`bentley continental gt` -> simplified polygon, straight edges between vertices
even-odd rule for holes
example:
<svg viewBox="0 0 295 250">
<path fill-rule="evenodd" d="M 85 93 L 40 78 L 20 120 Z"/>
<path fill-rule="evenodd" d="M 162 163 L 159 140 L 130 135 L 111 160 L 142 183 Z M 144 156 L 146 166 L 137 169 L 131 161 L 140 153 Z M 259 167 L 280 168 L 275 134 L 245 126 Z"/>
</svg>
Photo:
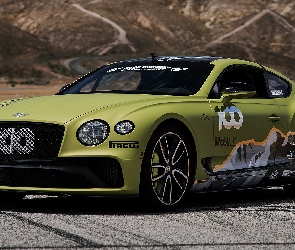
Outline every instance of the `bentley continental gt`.
<svg viewBox="0 0 295 250">
<path fill-rule="evenodd" d="M 287 193 L 295 194 L 295 94 L 292 90 L 294 82 L 278 72 L 260 64 L 243 60 L 216 57 L 168 56 L 156 56 L 128 60 L 105 65 L 87 74 L 71 84 L 65 85 L 56 95 L 8 100 L 0 103 L 0 199 L 19 199 L 29 194 L 83 195 L 100 196 L 124 196 L 139 195 L 146 204 L 158 209 L 173 209 L 182 203 L 188 192 L 200 192 L 241 189 L 260 187 L 283 186 Z"/>
</svg>

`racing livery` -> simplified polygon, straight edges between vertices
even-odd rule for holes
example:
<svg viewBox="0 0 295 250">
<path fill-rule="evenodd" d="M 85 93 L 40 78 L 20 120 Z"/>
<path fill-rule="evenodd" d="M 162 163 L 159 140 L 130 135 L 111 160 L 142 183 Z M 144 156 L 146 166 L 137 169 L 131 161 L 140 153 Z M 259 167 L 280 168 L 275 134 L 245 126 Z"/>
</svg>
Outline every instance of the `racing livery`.
<svg viewBox="0 0 295 250">
<path fill-rule="evenodd" d="M 242 60 L 214 57 L 161 56 L 157 57 L 153 54 L 151 58 L 132 59 L 106 65 L 87 74 L 73 83 L 65 86 L 56 95 L 30 98 L 22 98 L 0 102 L 0 195 L 2 199 L 17 199 L 33 193 L 80 195 L 123 195 L 139 195 L 146 204 L 159 209 L 171 209 L 180 205 L 189 191 L 211 191 L 259 187 L 282 186 L 289 195 L 295 194 L 295 117 L 295 95 L 292 91 L 293 82 L 278 72 L 260 64 Z"/>
</svg>

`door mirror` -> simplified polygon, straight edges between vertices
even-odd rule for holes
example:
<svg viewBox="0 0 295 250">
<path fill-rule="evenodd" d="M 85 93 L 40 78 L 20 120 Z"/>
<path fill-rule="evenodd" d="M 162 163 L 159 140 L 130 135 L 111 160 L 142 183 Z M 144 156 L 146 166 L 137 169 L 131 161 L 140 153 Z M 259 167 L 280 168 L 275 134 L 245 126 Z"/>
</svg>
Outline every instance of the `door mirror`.
<svg viewBox="0 0 295 250">
<path fill-rule="evenodd" d="M 232 99 L 240 99 L 250 97 L 252 97 L 256 95 L 256 92 L 252 85 L 247 83 L 241 82 L 230 82 L 224 86 L 221 92 L 221 95 L 222 93 L 221 99 L 224 104 L 224 105 L 228 105 Z"/>
<path fill-rule="evenodd" d="M 229 105 L 230 101 L 234 99 L 240 99 L 250 97 L 252 97 L 256 95 L 256 91 L 241 91 L 243 92 L 226 93 L 222 93 L 221 100 L 224 104 L 225 106 Z"/>
</svg>

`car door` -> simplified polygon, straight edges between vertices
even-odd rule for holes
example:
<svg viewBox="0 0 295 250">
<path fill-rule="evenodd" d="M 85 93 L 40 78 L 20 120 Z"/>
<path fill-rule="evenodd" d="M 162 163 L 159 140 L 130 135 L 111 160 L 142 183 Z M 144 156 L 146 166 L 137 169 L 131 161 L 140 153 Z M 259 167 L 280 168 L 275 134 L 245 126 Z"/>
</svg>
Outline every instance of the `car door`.
<svg viewBox="0 0 295 250">
<path fill-rule="evenodd" d="M 291 84 L 285 79 L 268 71 L 264 71 L 264 76 L 266 80 L 266 84 L 268 92 L 269 97 L 275 101 L 279 107 L 281 112 L 281 120 L 283 124 L 283 127 L 281 131 L 281 134 L 284 139 L 284 143 L 277 145 L 277 150 L 275 162 L 276 166 L 284 167 L 295 161 L 295 121 L 294 114 L 295 108 L 295 103 L 294 96 L 292 99 L 291 92 Z"/>
<path fill-rule="evenodd" d="M 214 129 L 213 156 L 211 162 L 211 167 L 214 172 L 223 171 L 243 171 L 252 168 L 271 166 L 274 164 L 276 144 L 281 142 L 280 132 L 282 129 L 283 123 L 281 119 L 281 111 L 275 100 L 268 98 L 266 83 L 261 69 L 252 66 L 240 65 L 234 65 L 224 70 L 218 78 L 213 88 L 218 93 L 217 98 L 211 98 L 210 101 L 211 106 L 214 111 Z M 251 96 L 254 92 L 255 96 Z M 226 94 L 222 95 L 223 91 Z"/>
</svg>

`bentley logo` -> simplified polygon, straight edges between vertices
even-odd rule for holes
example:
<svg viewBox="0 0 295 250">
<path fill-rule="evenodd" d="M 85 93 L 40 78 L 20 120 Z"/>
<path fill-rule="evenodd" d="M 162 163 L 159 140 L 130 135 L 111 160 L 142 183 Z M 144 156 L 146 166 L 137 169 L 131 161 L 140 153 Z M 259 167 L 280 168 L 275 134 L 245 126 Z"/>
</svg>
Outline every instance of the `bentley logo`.
<svg viewBox="0 0 295 250">
<path fill-rule="evenodd" d="M 30 114 L 22 113 L 16 113 L 12 115 L 18 118 L 23 116 L 27 116 Z"/>
</svg>

